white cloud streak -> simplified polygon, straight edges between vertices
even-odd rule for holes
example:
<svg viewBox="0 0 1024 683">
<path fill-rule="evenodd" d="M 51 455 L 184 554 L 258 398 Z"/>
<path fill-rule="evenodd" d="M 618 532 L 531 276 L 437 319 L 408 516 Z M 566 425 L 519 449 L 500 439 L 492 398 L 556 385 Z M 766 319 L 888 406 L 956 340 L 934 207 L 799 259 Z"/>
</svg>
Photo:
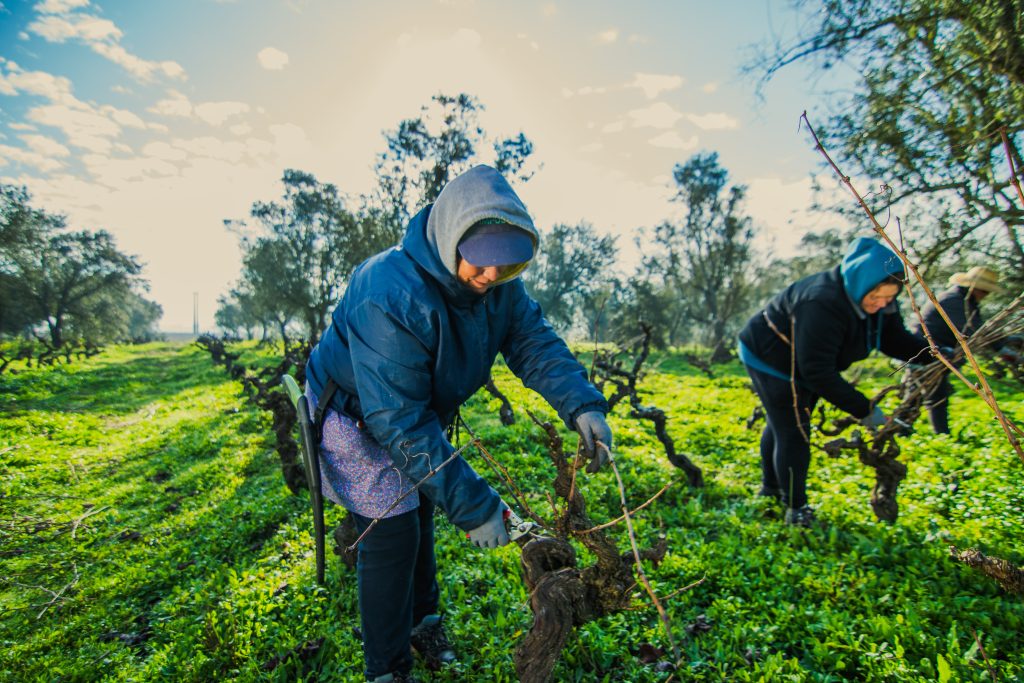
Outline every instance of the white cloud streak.
<svg viewBox="0 0 1024 683">
<path fill-rule="evenodd" d="M 77 11 L 89 6 L 88 0 L 48 0 L 34 6 L 40 17 L 28 25 L 28 31 L 50 42 L 59 43 L 70 41 L 80 41 L 98 54 L 120 66 L 141 81 L 151 81 L 160 76 L 180 80 L 186 77 L 185 70 L 175 61 L 149 61 L 128 52 L 120 43 L 123 33 L 113 22 L 95 15 Z"/>
<path fill-rule="evenodd" d="M 267 70 L 282 70 L 289 62 L 289 55 L 283 51 L 273 47 L 267 47 L 257 52 L 257 58 L 261 66 Z"/>
<path fill-rule="evenodd" d="M 632 82 L 629 83 L 629 87 L 635 87 L 641 89 L 648 99 L 655 99 L 663 92 L 677 89 L 681 87 L 685 81 L 681 76 L 675 75 L 664 75 L 656 74 L 636 73 Z"/>
</svg>

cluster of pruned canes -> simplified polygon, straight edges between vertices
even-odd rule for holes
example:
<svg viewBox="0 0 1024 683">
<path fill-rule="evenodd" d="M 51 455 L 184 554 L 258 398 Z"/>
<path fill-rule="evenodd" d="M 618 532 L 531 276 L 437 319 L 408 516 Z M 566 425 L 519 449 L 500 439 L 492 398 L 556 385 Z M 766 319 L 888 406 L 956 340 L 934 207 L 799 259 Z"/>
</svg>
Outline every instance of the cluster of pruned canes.
<svg viewBox="0 0 1024 683">
<path fill-rule="evenodd" d="M 532 531 L 516 540 L 521 548 L 521 570 L 533 615 L 533 624 L 516 649 L 514 657 L 517 676 L 522 683 L 550 682 L 554 667 L 575 628 L 614 612 L 637 609 L 635 594 L 639 585 L 646 591 L 662 623 L 675 660 L 659 664 L 674 669 L 682 658 L 664 602 L 704 582 L 702 578 L 659 599 L 643 568 L 644 560 L 656 566 L 669 548 L 663 538 L 652 548 L 640 548 L 633 528 L 633 516 L 654 503 L 671 486 L 671 482 L 641 504 L 630 510 L 625 485 L 613 455 L 608 451 L 609 465 L 615 476 L 619 492 L 622 516 L 600 525 L 589 516 L 576 472 L 586 463 L 580 453 L 567 454 L 557 428 L 527 411 L 534 423 L 544 432 L 548 453 L 555 470 L 553 491 L 543 494 L 551 511 L 545 516 L 530 506 L 522 490 L 469 426 L 459 419 L 471 439 L 409 488 L 391 507 L 415 492 L 436 473 L 473 446 L 502 479 L 524 518 L 536 523 Z M 306 486 L 292 433 L 296 418 L 291 404 L 276 387 L 281 376 L 294 368 L 302 372 L 302 349 L 294 349 L 275 367 L 256 371 L 238 362 L 239 354 L 228 352 L 223 341 L 206 335 L 196 342 L 210 353 L 215 363 L 224 366 L 232 377 L 241 381 L 252 401 L 274 414 L 274 427 L 283 473 L 293 493 Z M 629 399 L 631 418 L 650 421 L 671 463 L 683 470 L 690 486 L 703 486 L 703 472 L 684 454 L 678 452 L 666 429 L 667 417 L 661 409 L 641 403 L 637 385 L 650 350 L 650 330 L 645 327 L 643 335 L 633 342 L 633 362 L 626 364 L 618 358 L 629 351 L 625 344 L 612 351 L 595 351 L 593 373 L 594 385 L 615 387 L 609 402 L 612 408 L 623 399 Z M 358 544 L 378 523 L 374 519 L 360 536 L 348 514 L 334 531 L 335 551 L 347 565 L 354 566 Z M 492 380 L 485 389 L 502 401 L 499 413 L 503 424 L 514 424 L 514 410 Z M 579 568 L 574 541 L 586 548 L 596 558 L 592 565 Z M 623 553 L 610 530 L 624 524 L 631 549 Z M 665 651 L 653 647 L 647 648 L 656 660 Z"/>
<path fill-rule="evenodd" d="M 858 421 L 848 417 L 837 420 L 829 427 L 823 417 L 818 427 L 823 434 L 838 437 L 821 446 L 830 456 L 837 457 L 845 452 L 855 452 L 862 462 L 876 471 L 876 484 L 872 492 L 871 505 L 879 520 L 894 522 L 898 514 L 896 495 L 899 484 L 907 475 L 907 467 L 897 459 L 900 453 L 898 437 L 918 418 L 923 401 L 943 379 L 945 373 L 951 373 L 983 400 L 993 413 L 1012 448 L 1024 463 L 1021 441 L 1024 431 L 1003 412 L 979 363 L 977 352 L 1004 338 L 1024 331 L 1024 293 L 966 338 L 952 322 L 904 248 L 902 232 L 897 218 L 898 244 L 878 220 L 862 196 L 825 149 L 804 112 L 800 119 L 815 140 L 815 146 L 857 201 L 869 219 L 875 232 L 902 260 L 905 272 L 904 282 L 909 292 L 911 305 L 931 346 L 932 359 L 915 359 L 915 365 L 928 363 L 906 373 L 902 386 L 887 387 L 872 399 L 873 406 L 889 393 L 899 392 L 900 403 L 891 413 L 892 419 L 884 426 L 866 437 L 857 429 L 848 437 L 839 436 Z M 979 570 L 998 581 L 1005 589 L 1024 595 L 1024 571 L 1003 559 L 988 557 L 976 549 L 960 550 L 951 545 L 950 552 L 953 558 Z M 920 308 L 913 294 L 915 288 L 919 288 L 955 335 L 958 347 L 950 358 L 942 354 L 923 320 Z M 1002 135 L 1010 173 L 1010 181 L 1024 207 L 1024 194 L 1004 130 Z M 1006 367 L 1018 380 L 1022 377 L 1020 368 L 1011 364 Z M 794 411 L 796 406 L 794 385 Z"/>
</svg>

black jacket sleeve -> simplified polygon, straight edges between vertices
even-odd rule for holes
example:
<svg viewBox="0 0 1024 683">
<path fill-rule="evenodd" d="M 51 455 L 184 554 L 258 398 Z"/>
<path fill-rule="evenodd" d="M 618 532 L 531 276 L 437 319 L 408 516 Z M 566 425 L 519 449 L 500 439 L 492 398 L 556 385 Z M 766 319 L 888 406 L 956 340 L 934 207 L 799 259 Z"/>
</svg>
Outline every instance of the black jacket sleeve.
<svg viewBox="0 0 1024 683">
<path fill-rule="evenodd" d="M 858 418 L 866 417 L 870 412 L 870 400 L 843 378 L 838 368 L 840 351 L 851 318 L 844 312 L 836 310 L 836 306 L 846 302 L 826 302 L 815 300 L 806 300 L 794 309 L 795 325 L 794 341 L 798 381 L 804 386 L 832 404 Z M 823 329 L 830 331 L 822 334 Z"/>
</svg>

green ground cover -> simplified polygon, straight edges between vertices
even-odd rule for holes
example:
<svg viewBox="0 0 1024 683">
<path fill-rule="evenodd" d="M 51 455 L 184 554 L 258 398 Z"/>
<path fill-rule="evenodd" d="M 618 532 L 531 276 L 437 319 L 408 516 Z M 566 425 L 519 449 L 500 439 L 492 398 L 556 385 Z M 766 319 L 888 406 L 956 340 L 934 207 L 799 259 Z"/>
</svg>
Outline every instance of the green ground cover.
<svg viewBox="0 0 1024 683">
<path fill-rule="evenodd" d="M 112 349 L 72 365 L 0 375 L 0 681 L 62 681 L 361 680 L 354 574 L 329 555 L 327 589 L 316 586 L 306 495 L 290 496 L 280 474 L 268 417 L 246 402 L 240 389 L 195 346 L 156 344 Z M 961 388 L 953 401 L 953 436 L 935 437 L 923 422 L 901 444 L 910 475 L 900 490 L 900 519 L 892 526 L 876 522 L 868 503 L 872 473 L 851 458 L 831 459 L 818 451 L 812 466 L 811 497 L 826 524 L 810 531 L 784 527 L 774 504 L 752 497 L 758 485 L 757 430 L 744 426 L 756 402 L 738 364 L 719 366 L 711 380 L 671 353 L 653 358 L 642 398 L 670 413 L 670 434 L 705 472 L 706 488 L 692 491 L 666 460 L 648 424 L 629 421 L 625 404 L 612 417 L 617 456 L 632 506 L 640 504 L 669 481 L 675 482 L 661 499 L 635 516 L 636 534 L 643 547 L 665 537 L 669 554 L 646 572 L 662 596 L 705 576 L 704 583 L 665 602 L 683 658 L 677 681 L 991 681 L 990 665 L 998 681 L 1024 680 L 1024 600 L 947 557 L 950 543 L 1024 563 L 1024 469 L 983 404 Z M 482 552 L 468 545 L 463 534 L 439 517 L 438 549 L 445 613 L 462 657 L 433 681 L 514 681 L 513 651 L 532 619 L 519 573 L 517 546 Z M 639 657 L 642 646 L 666 647 L 663 628 L 642 591 L 637 592 L 638 609 L 590 622 L 571 640 L 554 675 L 558 681 L 665 681 L 671 674 Z M 551 419 L 552 411 L 499 366 L 496 382 L 512 398 L 519 420 L 513 428 L 499 426 L 496 400 L 479 393 L 463 411 L 466 419 L 544 515 L 553 469 L 545 456 L 542 434 L 525 416 L 525 407 Z M 614 476 L 606 472 L 580 480 L 591 517 L 600 522 L 620 515 Z M 996 381 L 996 393 L 1017 422 L 1024 422 L 1023 391 Z M 865 383 L 884 382 L 885 364 L 874 363 Z M 494 475 L 478 455 L 470 461 L 494 482 Z M 339 521 L 341 510 L 328 508 L 328 524 Z M 629 549 L 624 529 L 618 527 L 622 550 Z"/>
</svg>

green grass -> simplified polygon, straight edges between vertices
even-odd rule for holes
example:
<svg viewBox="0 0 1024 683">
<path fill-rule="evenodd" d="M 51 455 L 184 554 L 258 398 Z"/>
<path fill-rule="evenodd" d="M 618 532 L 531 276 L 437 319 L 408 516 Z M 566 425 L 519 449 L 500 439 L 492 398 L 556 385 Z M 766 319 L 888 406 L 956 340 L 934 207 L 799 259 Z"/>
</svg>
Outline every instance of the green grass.
<svg viewBox="0 0 1024 683">
<path fill-rule="evenodd" d="M 268 681 L 361 681 L 354 574 L 328 555 L 328 589 L 316 586 L 307 495 L 291 496 L 283 483 L 267 416 L 246 403 L 240 388 L 194 346 L 153 344 L 116 348 L 72 365 L 0 375 L 0 681 Z M 654 356 L 642 388 L 644 401 L 667 410 L 675 444 L 705 470 L 706 488 L 694 491 L 667 461 L 648 424 L 631 421 L 623 404 L 610 419 L 616 436 L 616 455 L 634 507 L 672 481 L 664 497 L 635 516 L 635 531 L 642 547 L 665 536 L 670 548 L 663 562 L 644 569 L 661 596 L 703 577 L 704 583 L 665 602 L 683 658 L 676 681 L 991 681 L 985 657 L 1001 681 L 1024 679 L 1024 600 L 948 557 L 948 545 L 969 547 L 1024 563 L 1024 469 L 984 405 L 961 387 L 952 401 L 953 436 L 933 436 L 923 419 L 901 445 L 910 472 L 900 491 L 900 518 L 894 526 L 877 522 L 870 509 L 871 473 L 853 459 L 814 454 L 809 491 L 826 525 L 811 532 L 784 527 L 777 507 L 752 495 L 759 483 L 758 430 L 744 427 L 756 401 L 738 364 L 720 366 L 711 380 L 673 354 Z M 532 620 L 514 546 L 484 552 L 468 546 L 463 533 L 438 517 L 438 553 L 446 622 L 460 650 L 460 661 L 431 681 L 515 681 L 512 653 Z M 671 674 L 639 658 L 642 646 L 666 649 L 668 642 L 655 610 L 638 589 L 635 610 L 604 617 L 577 630 L 554 673 L 557 681 L 665 681 Z M 515 427 L 500 427 L 491 397 L 481 392 L 466 405 L 463 415 L 545 517 L 553 470 L 544 452 L 543 435 L 526 417 L 524 408 L 553 420 L 552 410 L 499 365 L 496 382 L 512 398 L 519 419 Z M 600 522 L 619 515 L 618 492 L 610 471 L 579 480 L 592 517 Z M 1018 422 L 1024 422 L 1021 388 L 995 382 L 997 396 Z M 863 381 L 871 387 L 884 380 L 885 365 L 873 361 Z M 496 485 L 497 477 L 477 454 L 470 462 Z M 331 506 L 327 524 L 337 524 L 342 511 Z M 625 529 L 612 530 L 627 551 Z M 262 356 L 258 349 L 246 348 L 246 359 Z"/>
</svg>

